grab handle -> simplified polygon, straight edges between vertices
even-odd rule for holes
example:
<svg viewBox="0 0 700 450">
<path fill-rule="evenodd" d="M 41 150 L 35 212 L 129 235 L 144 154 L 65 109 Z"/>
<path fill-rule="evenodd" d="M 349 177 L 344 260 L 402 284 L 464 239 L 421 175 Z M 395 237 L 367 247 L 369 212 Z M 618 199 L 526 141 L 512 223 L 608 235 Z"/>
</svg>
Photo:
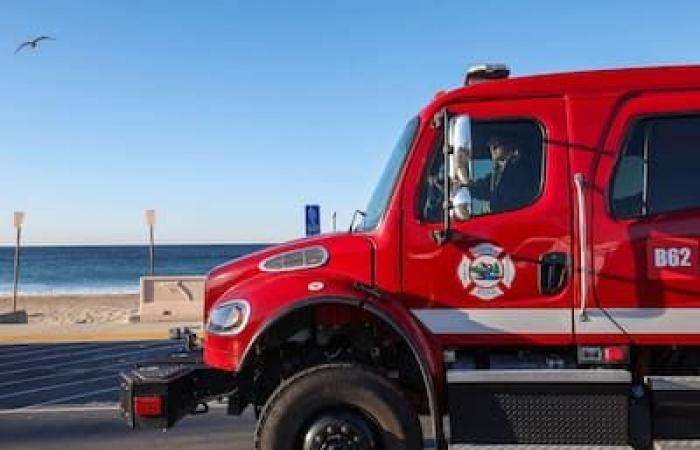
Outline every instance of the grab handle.
<svg viewBox="0 0 700 450">
<path fill-rule="evenodd" d="M 588 292 L 588 259 L 587 226 L 586 218 L 587 220 L 584 190 L 584 178 L 582 173 L 577 173 L 573 176 L 576 189 L 577 198 L 578 224 L 579 244 L 581 292 L 581 305 L 578 318 L 582 321 L 588 321 L 589 319 L 587 312 Z"/>
</svg>

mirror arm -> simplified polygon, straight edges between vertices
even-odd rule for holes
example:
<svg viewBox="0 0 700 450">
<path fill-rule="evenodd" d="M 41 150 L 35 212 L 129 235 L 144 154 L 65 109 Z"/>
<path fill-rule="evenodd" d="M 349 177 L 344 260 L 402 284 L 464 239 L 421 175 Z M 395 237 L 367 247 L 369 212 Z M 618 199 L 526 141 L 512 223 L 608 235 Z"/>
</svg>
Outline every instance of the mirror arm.
<svg viewBox="0 0 700 450">
<path fill-rule="evenodd" d="M 434 230 L 432 236 L 435 242 L 440 246 L 444 245 L 449 240 L 451 225 L 451 192 L 450 165 L 452 150 L 449 141 L 449 113 L 446 107 L 441 111 L 441 120 L 443 128 L 443 166 L 444 170 L 443 183 L 443 193 L 444 197 L 443 206 L 443 226 L 441 230 Z"/>
<path fill-rule="evenodd" d="M 433 239 L 438 246 L 443 246 L 444 244 L 452 239 L 452 230 L 447 230 L 442 229 L 438 230 L 433 230 L 431 234 Z"/>
</svg>

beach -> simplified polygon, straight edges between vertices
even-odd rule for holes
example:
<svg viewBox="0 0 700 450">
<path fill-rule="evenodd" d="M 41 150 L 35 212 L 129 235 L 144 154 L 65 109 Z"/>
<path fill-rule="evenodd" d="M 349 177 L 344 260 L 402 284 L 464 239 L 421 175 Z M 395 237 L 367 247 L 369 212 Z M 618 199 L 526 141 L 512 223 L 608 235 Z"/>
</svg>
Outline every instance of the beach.
<svg viewBox="0 0 700 450">
<path fill-rule="evenodd" d="M 18 297 L 17 309 L 27 311 L 29 323 L 56 326 L 78 324 L 109 323 L 128 323 L 130 317 L 138 313 L 139 303 L 139 294 L 77 294 L 75 295 L 23 295 Z M 12 312 L 12 297 L 2 296 L 0 300 L 0 313 Z"/>
<path fill-rule="evenodd" d="M 19 288 L 18 310 L 27 310 L 29 324 L 58 326 L 78 324 L 127 323 L 130 317 L 138 314 L 139 302 L 140 277 L 147 273 L 148 255 L 145 247 L 133 245 L 103 245 L 99 246 L 29 246 L 22 249 Z M 158 245 L 155 250 L 155 275 L 204 275 L 215 266 L 264 248 L 268 244 L 206 244 L 202 245 Z M 14 248 L 0 246 L 0 314 L 12 312 L 13 267 Z"/>
</svg>

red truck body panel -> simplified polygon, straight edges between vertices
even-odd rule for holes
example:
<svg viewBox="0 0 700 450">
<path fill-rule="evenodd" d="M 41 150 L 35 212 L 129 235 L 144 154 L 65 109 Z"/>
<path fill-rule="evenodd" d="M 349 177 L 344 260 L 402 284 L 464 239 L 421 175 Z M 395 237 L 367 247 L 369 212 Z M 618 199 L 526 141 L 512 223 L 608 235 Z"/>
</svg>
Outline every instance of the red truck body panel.
<svg viewBox="0 0 700 450">
<path fill-rule="evenodd" d="M 415 340 L 435 373 L 441 370 L 440 354 L 443 346 L 565 346 L 577 344 L 700 345 L 700 275 L 698 251 L 700 244 L 700 209 L 621 221 L 610 214 L 610 183 L 632 124 L 646 116 L 700 113 L 700 66 L 595 71 L 523 77 L 488 82 L 458 89 L 438 97 L 420 113 L 421 124 L 381 222 L 375 231 L 323 236 L 270 248 L 215 269 L 208 277 L 205 314 L 219 301 L 243 297 L 251 302 L 252 316 L 247 328 L 237 336 L 206 335 L 205 359 L 211 366 L 237 371 L 247 350 L 266 324 L 297 304 L 338 299 L 361 303 L 365 302 L 390 317 Z M 445 107 L 453 114 L 467 113 L 476 121 L 528 120 L 540 125 L 544 138 L 543 182 L 540 195 L 526 207 L 452 223 L 459 237 L 440 247 L 430 235 L 443 225 L 421 218 L 419 201 L 427 167 L 436 148 L 439 131 L 431 127 L 432 117 Z M 258 263 L 271 254 L 321 244 L 329 251 L 329 262 L 323 267 L 286 273 L 260 272 Z M 571 263 L 566 284 L 556 293 L 543 295 L 538 280 L 542 255 L 564 253 Z M 588 248 L 581 249 L 577 224 L 579 211 L 573 178 L 576 173 L 584 177 Z M 687 248 L 689 265 L 671 269 L 654 266 L 653 254 Z M 495 279 L 479 278 L 473 270 L 479 264 L 499 265 L 501 272 Z M 358 282 L 382 291 L 389 301 L 382 301 L 355 287 Z M 579 318 L 583 287 L 590 293 L 587 306 L 588 320 Z M 578 257 L 583 249 L 589 256 L 587 267 L 582 268 Z M 310 292 L 308 283 L 322 281 L 324 289 Z M 581 270 L 590 274 L 587 287 L 582 286 Z"/>
</svg>

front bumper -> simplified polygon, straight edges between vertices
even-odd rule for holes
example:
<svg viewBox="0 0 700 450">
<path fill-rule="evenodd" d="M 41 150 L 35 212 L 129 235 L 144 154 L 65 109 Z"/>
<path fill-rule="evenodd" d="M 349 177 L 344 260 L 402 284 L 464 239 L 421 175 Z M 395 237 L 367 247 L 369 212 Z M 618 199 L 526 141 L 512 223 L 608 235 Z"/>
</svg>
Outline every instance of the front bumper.
<svg viewBox="0 0 700 450">
<path fill-rule="evenodd" d="M 237 391 L 236 375 L 231 373 L 210 368 L 201 363 L 201 357 L 194 360 L 137 365 L 120 374 L 120 413 L 129 426 L 133 428 L 155 428 L 166 429 L 172 427 L 184 416 L 198 412 L 198 406 L 214 399 L 230 396 Z M 145 413 L 135 405 L 143 399 L 154 400 L 160 406 Z"/>
</svg>

